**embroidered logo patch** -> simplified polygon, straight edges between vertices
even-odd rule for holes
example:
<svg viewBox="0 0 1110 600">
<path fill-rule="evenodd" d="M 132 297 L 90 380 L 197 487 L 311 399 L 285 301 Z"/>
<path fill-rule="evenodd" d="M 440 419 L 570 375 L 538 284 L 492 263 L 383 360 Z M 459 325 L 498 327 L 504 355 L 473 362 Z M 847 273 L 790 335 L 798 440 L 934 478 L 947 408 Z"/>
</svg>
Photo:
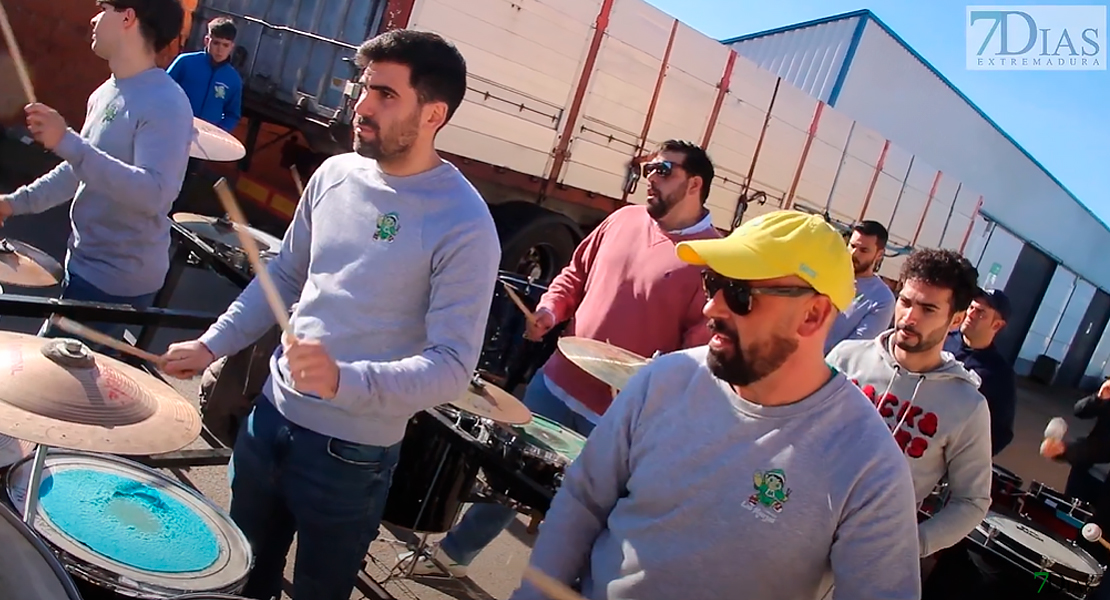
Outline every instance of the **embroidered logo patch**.
<svg viewBox="0 0 1110 600">
<path fill-rule="evenodd" d="M 101 121 L 103 123 L 111 123 L 118 116 L 121 101 L 117 100 L 109 104 L 109 105 L 104 112 Z"/>
<path fill-rule="evenodd" d="M 224 83 L 217 83 L 214 87 L 214 94 L 217 99 L 225 99 L 228 91 L 228 86 Z"/>
<path fill-rule="evenodd" d="M 379 217 L 377 221 L 377 228 L 373 238 L 375 240 L 382 240 L 388 243 L 393 241 L 396 237 L 400 229 L 399 216 L 396 212 L 389 212 Z"/>
</svg>

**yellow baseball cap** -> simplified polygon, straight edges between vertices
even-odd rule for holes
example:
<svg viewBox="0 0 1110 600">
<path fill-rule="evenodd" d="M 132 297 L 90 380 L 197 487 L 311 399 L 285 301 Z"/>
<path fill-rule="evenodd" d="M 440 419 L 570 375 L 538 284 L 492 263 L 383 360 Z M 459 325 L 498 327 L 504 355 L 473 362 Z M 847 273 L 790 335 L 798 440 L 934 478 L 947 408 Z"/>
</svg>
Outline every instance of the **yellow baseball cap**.
<svg viewBox="0 0 1110 600">
<path fill-rule="evenodd" d="M 779 210 L 753 219 L 742 225 L 725 238 L 685 241 L 678 244 L 676 250 L 678 258 L 690 264 L 707 266 L 714 271 L 729 278 L 751 281 L 797 276 L 813 287 L 818 293 L 828 296 L 837 309 L 845 311 L 855 298 L 855 274 L 849 250 L 842 235 L 820 216 L 789 210 Z"/>
</svg>

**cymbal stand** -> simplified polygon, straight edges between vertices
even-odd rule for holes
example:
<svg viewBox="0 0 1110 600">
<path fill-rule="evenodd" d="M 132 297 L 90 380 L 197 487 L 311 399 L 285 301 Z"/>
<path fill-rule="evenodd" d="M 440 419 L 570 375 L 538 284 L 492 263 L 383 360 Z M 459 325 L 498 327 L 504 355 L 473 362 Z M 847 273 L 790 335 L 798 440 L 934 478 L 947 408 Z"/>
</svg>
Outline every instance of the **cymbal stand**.
<svg viewBox="0 0 1110 600">
<path fill-rule="evenodd" d="M 24 501 L 24 522 L 34 530 L 34 522 L 38 507 L 39 493 L 46 456 L 49 450 L 48 446 L 42 444 L 38 444 L 35 451 L 34 458 L 29 476 L 27 495 Z"/>
</svg>

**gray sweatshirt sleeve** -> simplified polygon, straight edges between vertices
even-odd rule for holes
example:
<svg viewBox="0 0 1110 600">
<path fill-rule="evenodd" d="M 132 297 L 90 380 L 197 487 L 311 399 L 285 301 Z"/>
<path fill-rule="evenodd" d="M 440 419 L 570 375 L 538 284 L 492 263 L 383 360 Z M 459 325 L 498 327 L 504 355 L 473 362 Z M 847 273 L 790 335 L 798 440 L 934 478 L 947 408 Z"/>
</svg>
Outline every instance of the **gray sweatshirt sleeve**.
<svg viewBox="0 0 1110 600">
<path fill-rule="evenodd" d="M 389 361 L 364 361 L 340 362 L 338 402 L 349 403 L 363 410 L 381 411 L 387 414 L 408 414 L 453 401 L 467 388 L 480 354 L 500 260 L 500 246 L 493 220 L 487 214 L 485 221 L 476 216 L 458 224 L 432 252 L 431 290 L 425 322 L 428 343 L 420 354 Z"/>
<path fill-rule="evenodd" d="M 31 183 L 21 187 L 6 197 L 10 204 L 14 215 L 37 214 L 73 199 L 79 186 L 79 180 L 68 162 L 62 162 L 49 172 Z"/>
<path fill-rule="evenodd" d="M 865 314 L 855 328 L 846 339 L 873 339 L 890 327 L 894 313 L 894 302 L 884 299 L 876 303 L 870 311 Z"/>
<path fill-rule="evenodd" d="M 567 468 L 564 479 L 542 523 L 530 557 L 530 566 L 569 586 L 574 584 L 586 567 L 595 541 L 604 528 L 610 513 L 624 493 L 631 474 L 630 460 L 633 431 L 647 394 L 650 369 L 646 367 L 632 377 L 629 383 L 616 397 L 591 434 L 578 458 Z M 509 600 L 546 600 L 546 596 L 525 580 Z"/>
<path fill-rule="evenodd" d="M 253 343 L 277 323 L 258 278 L 254 278 L 238 297 L 219 318 L 199 339 L 217 358 L 233 354 Z M 314 176 L 307 184 L 305 194 L 295 210 L 293 219 L 287 230 L 278 253 L 271 258 L 266 268 L 286 307 L 291 307 L 298 299 L 307 277 L 311 244 L 311 199 L 317 196 L 319 178 Z"/>
<path fill-rule="evenodd" d="M 920 554 L 924 557 L 954 545 L 968 535 L 985 518 L 991 503 L 990 495 L 992 475 L 992 464 L 989 408 L 984 400 L 977 407 L 946 450 L 948 462 L 948 488 L 950 496 L 948 502 L 929 519 L 921 523 L 918 527 Z"/>
<path fill-rule="evenodd" d="M 837 527 L 830 553 L 830 558 L 834 579 L 833 600 L 917 600 L 921 595 L 920 561 L 914 534 L 917 528 L 913 483 L 907 463 L 896 449 L 889 454 L 891 460 L 873 462 L 860 478 L 848 496 L 845 513 Z"/>
<path fill-rule="evenodd" d="M 169 199 L 170 203 L 180 190 L 188 159 L 187 149 L 191 140 L 192 124 L 191 115 L 171 113 L 141 122 L 134 134 L 134 164 L 129 164 L 110 155 L 94 146 L 71 129 L 67 131 L 62 140 L 53 151 L 67 162 L 78 179 L 121 205 L 121 209 L 142 213 L 152 216 L 164 216 L 171 206 L 157 199 Z"/>
</svg>

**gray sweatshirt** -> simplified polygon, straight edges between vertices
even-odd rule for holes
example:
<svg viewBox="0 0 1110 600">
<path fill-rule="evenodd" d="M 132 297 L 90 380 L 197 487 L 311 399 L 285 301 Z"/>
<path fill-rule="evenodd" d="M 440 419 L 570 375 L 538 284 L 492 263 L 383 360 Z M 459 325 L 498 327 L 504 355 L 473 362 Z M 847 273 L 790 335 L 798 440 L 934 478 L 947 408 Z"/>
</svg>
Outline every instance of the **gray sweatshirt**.
<svg viewBox="0 0 1110 600">
<path fill-rule="evenodd" d="M 809 600 L 823 597 L 835 583 L 834 598 L 848 600 L 906 600 L 920 598 L 920 566 L 915 538 L 916 524 L 911 476 L 898 448 L 872 406 L 844 376 L 830 372 L 830 381 L 810 397 L 791 405 L 768 407 L 747 402 L 707 369 L 705 346 L 661 356 L 639 371 L 607 411 L 568 471 L 542 526 L 531 556 L 531 566 L 569 585 L 582 576 L 584 597 L 594 600 Z M 540 600 L 545 598 L 533 585 L 524 582 L 511 600 Z"/>
<path fill-rule="evenodd" d="M 964 368 L 951 354 L 943 353 L 944 363 L 936 370 L 926 373 L 913 373 L 899 366 L 890 350 L 892 329 L 871 340 L 844 341 L 826 357 L 829 364 L 838 369 L 859 386 L 878 408 L 905 454 L 913 477 L 916 500 L 919 506 L 946 474 L 950 498 L 947 504 L 919 526 L 920 554 L 924 557 L 954 545 L 968 535 L 986 517 L 991 501 L 992 463 L 989 408 L 985 398 L 978 392 L 979 378 Z"/>
<path fill-rule="evenodd" d="M 857 294 L 850 306 L 838 315 L 829 333 L 825 347 L 826 354 L 841 341 L 852 339 L 870 340 L 891 326 L 895 307 L 895 296 L 885 282 L 877 275 L 856 279 Z"/>
<path fill-rule="evenodd" d="M 357 443 L 387 446 L 402 440 L 408 419 L 415 413 L 457 399 L 468 384 L 478 360 L 500 260 L 499 240 L 488 207 L 470 183 L 449 162 L 415 176 L 395 177 L 382 172 L 375 161 L 350 153 L 329 158 L 311 177 L 278 252 L 267 267 L 287 306 L 297 303 L 290 320 L 297 337 L 321 340 L 340 368 L 338 396 L 327 401 L 295 391 L 280 345 L 271 359 L 271 375 L 263 387 L 265 396 L 291 421 L 319 433 Z M 231 354 L 254 342 L 276 322 L 256 279 L 200 339 L 218 357 Z"/>
<path fill-rule="evenodd" d="M 188 162 L 189 147 L 193 134 L 193 116 L 188 97 L 163 69 L 154 68 L 125 79 L 109 78 L 89 97 L 86 118 L 80 135 L 70 129 L 53 152 L 65 161 L 30 185 L 21 187 L 8 197 L 15 215 L 39 213 L 73 199 L 71 210 L 72 231 L 68 244 L 66 268 L 108 294 L 129 297 L 153 293 L 162 287 L 169 265 L 170 223 L 167 216 L 180 190 Z"/>
</svg>

